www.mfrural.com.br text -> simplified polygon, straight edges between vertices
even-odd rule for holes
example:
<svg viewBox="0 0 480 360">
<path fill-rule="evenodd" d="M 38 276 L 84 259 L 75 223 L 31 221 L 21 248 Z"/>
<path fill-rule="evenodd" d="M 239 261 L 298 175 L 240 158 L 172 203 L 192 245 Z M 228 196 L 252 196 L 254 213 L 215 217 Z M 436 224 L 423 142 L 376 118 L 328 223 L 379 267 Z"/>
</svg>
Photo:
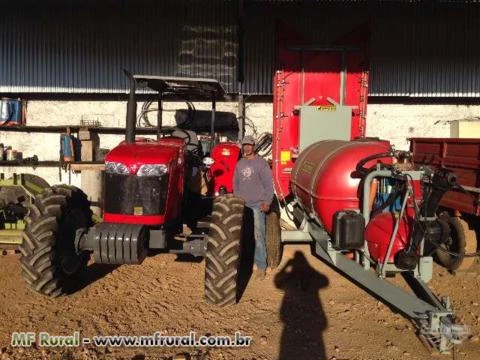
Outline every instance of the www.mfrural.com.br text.
<svg viewBox="0 0 480 360">
<path fill-rule="evenodd" d="M 243 335 L 238 330 L 233 336 L 221 335 L 198 335 L 193 330 L 187 335 L 182 336 L 168 335 L 164 335 L 159 330 L 150 335 L 128 336 L 115 335 L 86 337 L 82 337 L 79 331 L 77 331 L 70 335 L 53 335 L 47 332 L 13 332 L 11 338 L 11 345 L 14 347 L 29 347 L 33 346 L 42 347 L 77 347 L 85 345 L 93 345 L 97 347 L 202 347 L 247 347 L 251 345 L 252 337 Z"/>
</svg>

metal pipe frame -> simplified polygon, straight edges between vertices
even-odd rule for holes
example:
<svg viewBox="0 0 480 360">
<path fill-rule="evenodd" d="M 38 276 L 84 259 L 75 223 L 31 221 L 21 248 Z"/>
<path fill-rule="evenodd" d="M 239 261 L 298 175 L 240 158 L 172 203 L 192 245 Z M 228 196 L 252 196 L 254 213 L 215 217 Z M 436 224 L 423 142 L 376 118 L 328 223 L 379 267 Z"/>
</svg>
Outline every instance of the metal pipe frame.
<svg viewBox="0 0 480 360">
<path fill-rule="evenodd" d="M 402 221 L 406 207 L 407 202 L 411 192 L 411 188 L 410 185 L 409 185 L 405 194 L 404 197 L 399 215 L 395 223 L 395 225 L 392 233 L 390 239 L 385 257 L 380 269 L 380 276 L 384 278 L 385 278 L 386 274 L 386 266 L 390 257 L 394 242 L 395 242 L 396 237 L 401 220 Z"/>
<path fill-rule="evenodd" d="M 125 138 L 127 143 L 135 143 L 136 127 L 136 113 L 137 109 L 136 94 L 136 82 L 132 74 L 126 70 L 123 70 L 129 81 L 129 95 L 127 104 L 126 121 L 126 129 Z"/>
</svg>

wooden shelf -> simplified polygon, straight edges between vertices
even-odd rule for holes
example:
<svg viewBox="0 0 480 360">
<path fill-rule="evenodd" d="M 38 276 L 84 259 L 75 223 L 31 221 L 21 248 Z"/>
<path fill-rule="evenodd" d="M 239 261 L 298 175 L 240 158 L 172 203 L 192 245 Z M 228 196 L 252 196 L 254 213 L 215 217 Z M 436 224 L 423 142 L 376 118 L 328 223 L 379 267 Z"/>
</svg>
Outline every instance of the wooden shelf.
<svg viewBox="0 0 480 360">
<path fill-rule="evenodd" d="M 59 167 L 61 162 L 57 161 L 39 161 L 35 163 L 23 163 L 20 161 L 0 161 L 0 166 L 7 167 L 34 167 L 32 168 L 41 167 Z M 87 168 L 89 167 L 93 169 L 101 168 L 105 165 L 103 161 L 97 161 L 93 162 L 79 162 L 69 163 L 73 171 L 74 170 L 83 168 Z"/>
<path fill-rule="evenodd" d="M 91 170 L 98 171 L 103 171 L 105 168 L 105 163 L 103 162 L 76 162 L 69 164 L 69 166 L 70 170 L 75 171 Z"/>
<path fill-rule="evenodd" d="M 59 167 L 61 162 L 57 161 L 40 161 L 33 163 L 23 163 L 20 161 L 0 161 L 0 166 L 5 167 Z"/>
<path fill-rule="evenodd" d="M 90 131 L 94 133 L 109 134 L 118 134 L 122 135 L 125 134 L 125 128 L 115 127 L 91 127 L 75 125 L 73 126 L 67 125 L 69 126 L 63 125 L 65 126 L 0 126 L 0 132 L 15 132 L 38 133 L 65 133 L 68 127 L 71 132 L 78 132 L 80 128 L 86 128 Z M 156 134 L 157 130 L 156 128 L 136 128 L 136 134 L 144 135 L 149 134 Z"/>
</svg>

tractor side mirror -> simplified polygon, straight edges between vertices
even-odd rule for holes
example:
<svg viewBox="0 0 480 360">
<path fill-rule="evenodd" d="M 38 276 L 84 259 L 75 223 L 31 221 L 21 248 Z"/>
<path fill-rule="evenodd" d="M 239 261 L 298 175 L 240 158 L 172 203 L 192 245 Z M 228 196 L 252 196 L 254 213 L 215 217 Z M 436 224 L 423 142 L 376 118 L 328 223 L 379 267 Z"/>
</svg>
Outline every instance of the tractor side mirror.
<svg viewBox="0 0 480 360">
<path fill-rule="evenodd" d="M 213 158 L 209 157 L 205 157 L 204 159 L 203 157 L 202 163 L 208 168 L 210 168 L 215 162 L 215 160 Z"/>
</svg>

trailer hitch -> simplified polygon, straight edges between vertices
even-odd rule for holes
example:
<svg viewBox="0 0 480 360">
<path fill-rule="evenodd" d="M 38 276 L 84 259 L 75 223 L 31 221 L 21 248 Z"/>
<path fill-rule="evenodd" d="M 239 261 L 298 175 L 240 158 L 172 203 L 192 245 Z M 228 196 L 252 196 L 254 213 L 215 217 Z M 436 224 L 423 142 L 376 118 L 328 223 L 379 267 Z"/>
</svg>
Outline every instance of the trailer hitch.
<svg viewBox="0 0 480 360">
<path fill-rule="evenodd" d="M 418 321 L 419 333 L 420 339 L 427 345 L 437 350 L 441 353 L 447 353 L 452 349 L 454 345 L 459 345 L 468 338 L 471 332 L 469 326 L 462 324 L 455 324 L 453 321 L 453 313 L 450 311 L 436 311 L 434 312 L 428 312 L 428 319 Z"/>
<path fill-rule="evenodd" d="M 182 249 L 173 249 L 169 250 L 170 253 L 181 254 L 189 254 L 195 257 L 203 257 L 205 256 L 206 246 L 206 241 L 205 236 L 201 236 L 201 238 L 196 239 L 183 242 L 182 247 Z"/>
</svg>

